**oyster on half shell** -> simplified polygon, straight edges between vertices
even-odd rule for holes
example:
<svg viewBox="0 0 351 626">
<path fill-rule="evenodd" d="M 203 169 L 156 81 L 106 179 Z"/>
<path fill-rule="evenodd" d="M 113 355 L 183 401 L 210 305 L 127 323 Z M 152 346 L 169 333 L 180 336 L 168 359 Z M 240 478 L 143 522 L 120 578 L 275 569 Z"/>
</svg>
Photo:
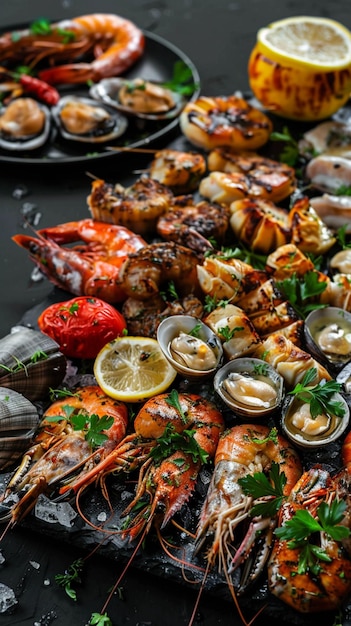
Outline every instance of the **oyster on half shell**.
<svg viewBox="0 0 351 626">
<path fill-rule="evenodd" d="M 51 125 L 50 112 L 46 106 L 29 97 L 23 97 L 12 100 L 7 106 L 0 107 L 0 148 L 10 151 L 21 151 L 34 150 L 42 146 L 47 140 L 50 134 Z"/>
<path fill-rule="evenodd" d="M 185 105 L 186 101 L 184 97 L 180 94 L 164 87 L 159 83 L 138 78 L 132 80 L 128 80 L 120 78 L 108 78 L 102 80 L 91 87 L 90 92 L 91 97 L 103 102 L 129 116 L 134 116 L 142 119 L 154 121 L 170 119 L 177 117 Z"/>
<path fill-rule="evenodd" d="M 89 143 L 103 143 L 114 140 L 119 137 L 126 131 L 128 124 L 126 117 L 122 115 L 116 110 L 99 103 L 94 99 L 72 96 L 66 96 L 61 98 L 58 104 L 52 108 L 52 116 L 62 137 L 67 140 L 71 141 Z"/>
<path fill-rule="evenodd" d="M 223 401 L 237 414 L 244 418 L 253 419 L 263 417 L 270 414 L 281 404 L 283 395 L 284 385 L 283 379 L 272 366 L 260 359 L 243 357 L 231 361 L 218 370 L 214 378 L 214 388 Z"/>
</svg>

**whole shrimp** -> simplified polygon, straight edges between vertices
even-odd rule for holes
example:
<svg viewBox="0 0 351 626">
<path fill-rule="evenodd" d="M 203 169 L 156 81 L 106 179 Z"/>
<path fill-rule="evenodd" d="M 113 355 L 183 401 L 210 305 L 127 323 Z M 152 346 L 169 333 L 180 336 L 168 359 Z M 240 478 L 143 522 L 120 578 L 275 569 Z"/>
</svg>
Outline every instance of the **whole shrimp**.
<svg viewBox="0 0 351 626">
<path fill-rule="evenodd" d="M 303 545 L 292 547 L 288 541 L 279 537 L 275 542 L 268 564 L 268 582 L 270 591 L 281 600 L 301 613 L 312 613 L 339 609 L 351 594 L 351 560 L 350 539 L 336 541 L 326 532 L 318 531 L 314 533 L 312 543 L 327 557 L 312 566 L 308 559 L 301 562 L 302 551 L 308 540 Z M 299 511 L 307 511 L 315 520 L 318 516 L 320 503 L 331 504 L 337 500 L 347 501 L 345 515 L 340 524 L 350 528 L 350 496 L 351 478 L 347 469 L 343 469 L 334 477 L 321 467 L 314 466 L 303 474 L 291 491 L 288 499 L 282 506 L 279 514 L 280 526 L 284 526 Z"/>
<path fill-rule="evenodd" d="M 173 242 L 162 242 L 149 245 L 128 256 L 121 266 L 119 273 L 119 283 L 121 290 L 130 297 L 141 300 L 146 300 L 158 295 L 163 286 L 172 281 L 178 295 L 183 296 L 193 293 L 200 294 L 200 289 L 197 277 L 197 265 L 200 259 L 195 252 L 184 246 L 179 245 Z"/>
<path fill-rule="evenodd" d="M 50 67 L 39 70 L 39 78 L 49 84 L 82 83 L 89 81 L 97 82 L 104 78 L 118 75 L 125 71 L 140 58 L 144 51 L 145 41 L 143 33 L 133 22 L 113 14 L 96 13 L 65 20 L 50 25 L 46 34 L 34 34 L 31 28 L 14 32 L 7 32 L 0 37 L 0 62 L 15 64 L 19 62 L 32 68 L 41 68 L 44 63 Z M 85 56 L 88 58 L 86 62 L 78 60 Z M 71 63 L 77 58 L 77 63 Z"/>
<path fill-rule="evenodd" d="M 128 523 L 124 525 L 123 536 L 133 539 L 143 531 L 147 533 L 157 516 L 161 530 L 190 497 L 194 490 L 201 465 L 205 461 L 212 458 L 215 453 L 220 434 L 224 428 L 224 420 L 221 413 L 212 402 L 197 394 L 175 393 L 159 395 L 148 400 L 139 411 L 134 422 L 134 432 L 126 437 L 110 454 L 92 469 L 90 473 L 70 482 L 61 492 L 71 489 L 79 495 L 91 481 L 98 480 L 103 482 L 109 473 L 123 472 L 129 474 L 133 471 L 138 470 L 138 481 L 134 498 L 125 511 L 123 516 L 131 515 Z M 134 512 L 138 503 L 138 510 Z"/>
<path fill-rule="evenodd" d="M 135 252 L 145 246 L 146 242 L 138 235 L 121 226 L 108 224 L 89 219 L 78 221 L 70 222 L 38 230 L 38 237 L 19 234 L 12 238 L 17 244 L 29 251 L 30 256 L 40 269 L 44 275 L 58 287 L 75 295 L 85 295 L 99 297 L 110 303 L 119 302 L 127 298 L 118 281 L 120 268 L 129 253 Z M 85 242 L 74 247 L 65 247 L 61 245 L 80 241 Z"/>
<path fill-rule="evenodd" d="M 277 433 L 272 433 L 267 425 L 242 424 L 227 430 L 221 435 L 215 456 L 215 468 L 206 499 L 203 506 L 197 532 L 197 553 L 202 546 L 210 541 L 210 545 L 207 551 L 207 560 L 210 568 L 218 561 L 218 570 L 223 571 L 230 586 L 231 582 L 230 575 L 248 556 L 253 547 L 258 534 L 265 534 L 265 542 L 258 556 L 257 568 L 248 574 L 248 580 L 241 580 L 241 591 L 250 582 L 256 578 L 262 569 L 268 556 L 275 519 L 259 516 L 250 520 L 250 512 L 254 498 L 245 494 L 237 479 L 260 472 L 268 473 L 273 462 L 277 463 L 281 472 L 285 473 L 286 481 L 284 488 L 284 495 L 288 495 L 302 473 L 301 463 L 297 454 L 285 439 Z M 235 534 L 237 527 L 243 522 L 247 524 L 246 534 L 240 546 Z"/>
<path fill-rule="evenodd" d="M 10 527 L 19 522 L 33 509 L 40 494 L 49 494 L 69 477 L 78 472 L 82 478 L 90 467 L 110 453 L 126 435 L 128 420 L 128 411 L 126 405 L 107 396 L 98 386 L 93 385 L 77 389 L 72 395 L 56 401 L 45 411 L 36 437 L 32 446 L 23 457 L 22 462 L 14 473 L 0 499 L 3 507 L 17 495 L 18 500 L 3 519 L 10 517 Z M 94 415 L 94 419 L 112 416 L 113 424 L 102 433 L 107 438 L 94 450 L 84 429 L 76 429 L 71 416 L 85 416 L 88 421 Z"/>
</svg>

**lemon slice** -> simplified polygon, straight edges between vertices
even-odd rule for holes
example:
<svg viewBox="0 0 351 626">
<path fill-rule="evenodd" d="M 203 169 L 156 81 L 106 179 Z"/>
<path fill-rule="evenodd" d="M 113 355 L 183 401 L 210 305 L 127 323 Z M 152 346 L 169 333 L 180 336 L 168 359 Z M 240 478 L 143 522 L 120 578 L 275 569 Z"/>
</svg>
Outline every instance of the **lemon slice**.
<svg viewBox="0 0 351 626">
<path fill-rule="evenodd" d="M 103 347 L 94 361 L 94 375 L 99 385 L 106 394 L 113 398 L 126 402 L 138 402 L 163 392 L 169 387 L 176 377 L 177 373 L 164 356 L 156 339 L 141 337 L 126 336 L 117 338 Z"/>
<path fill-rule="evenodd" d="M 280 63 L 287 63 L 302 67 L 307 67 L 321 71 L 330 71 L 342 69 L 351 65 L 351 32 L 345 27 L 332 19 L 317 17 L 298 16 L 288 18 L 274 22 L 258 31 L 257 36 L 257 41 L 261 52 L 266 53 L 270 59 Z"/>
</svg>

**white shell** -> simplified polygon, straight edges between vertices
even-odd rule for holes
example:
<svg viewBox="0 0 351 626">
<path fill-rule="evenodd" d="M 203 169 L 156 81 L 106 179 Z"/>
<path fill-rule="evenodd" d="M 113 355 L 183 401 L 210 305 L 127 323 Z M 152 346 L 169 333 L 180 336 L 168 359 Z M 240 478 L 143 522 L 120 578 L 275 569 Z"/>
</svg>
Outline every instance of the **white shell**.
<svg viewBox="0 0 351 626">
<path fill-rule="evenodd" d="M 284 390 L 284 383 L 283 379 L 272 366 L 260 359 L 245 357 L 232 360 L 218 370 L 214 378 L 214 388 L 223 401 L 238 415 L 252 419 L 263 417 L 270 414 L 281 404 Z M 269 393 L 267 385 L 271 387 L 274 393 Z"/>
<path fill-rule="evenodd" d="M 306 344 L 310 352 L 321 362 L 325 364 L 327 368 L 337 371 L 346 365 L 351 359 L 351 313 L 340 308 L 336 307 L 327 307 L 322 309 L 317 309 L 311 312 L 307 317 L 305 321 L 304 330 Z"/>
<path fill-rule="evenodd" d="M 193 378 L 202 378 L 213 374 L 220 365 L 223 357 L 223 352 L 221 342 L 214 332 L 205 324 L 199 319 L 189 315 L 174 315 L 163 320 L 157 330 L 157 339 L 163 353 L 174 369 L 184 377 Z M 215 359 L 215 365 L 209 369 L 198 369 L 186 366 L 175 359 L 172 354 L 171 345 L 172 341 L 182 333 L 189 334 L 199 324 L 199 331 L 197 335 L 213 352 Z"/>
<path fill-rule="evenodd" d="M 301 447 L 308 448 L 316 448 L 327 445 L 336 440 L 344 433 L 349 423 L 350 415 L 350 411 L 347 403 L 341 394 L 335 393 L 332 400 L 340 401 L 344 406 L 345 412 L 343 417 L 327 416 L 327 419 L 317 417 L 318 425 L 315 422 L 315 428 L 311 427 L 309 413 L 305 408 L 305 403 L 295 397 L 287 398 L 284 405 L 282 413 L 282 429 L 285 435 L 295 444 Z M 293 420 L 298 411 L 300 419 Z"/>
<path fill-rule="evenodd" d="M 52 108 L 52 116 L 62 137 L 67 140 L 71 141 L 87 143 L 105 143 L 113 140 L 121 136 L 126 131 L 128 124 L 127 118 L 116 111 L 116 110 L 89 98 L 70 96 L 66 96 L 61 98 L 58 104 Z M 105 132 L 101 130 L 96 134 L 92 133 L 86 134 L 80 134 L 72 133 L 65 129 L 61 119 L 61 112 L 66 105 L 71 103 L 79 105 L 80 104 L 86 105 L 92 107 L 98 111 L 102 108 L 107 112 L 113 122 L 113 126 Z"/>
<path fill-rule="evenodd" d="M 127 116 L 133 116 L 141 119 L 153 121 L 166 120 L 172 119 L 178 116 L 185 105 L 186 101 L 185 98 L 176 92 L 171 92 L 175 103 L 174 107 L 165 112 L 157 113 L 138 112 L 120 103 L 119 94 L 121 87 L 131 82 L 118 77 L 104 79 L 92 86 L 89 93 L 91 97 L 103 102 L 111 107 L 113 107 Z M 150 83 L 155 81 L 146 81 Z"/>
</svg>

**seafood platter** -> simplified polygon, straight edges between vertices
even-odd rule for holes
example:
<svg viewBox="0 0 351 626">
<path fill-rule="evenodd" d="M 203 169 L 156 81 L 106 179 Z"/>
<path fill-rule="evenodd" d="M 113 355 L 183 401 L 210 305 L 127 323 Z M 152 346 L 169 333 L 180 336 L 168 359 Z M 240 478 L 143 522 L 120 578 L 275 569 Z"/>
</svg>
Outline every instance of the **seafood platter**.
<svg viewBox="0 0 351 626">
<path fill-rule="evenodd" d="M 191 60 L 173 45 L 154 34 L 142 31 L 133 23 L 116 15 L 104 14 L 93 14 L 53 23 L 40 19 L 29 25 L 18 25 L 0 35 L 0 161 L 34 164 L 78 163 L 111 157 L 117 153 L 112 148 L 142 147 L 164 138 L 176 128 L 181 110 L 190 99 L 198 95 L 200 87 L 198 72 Z"/>
<path fill-rule="evenodd" d="M 277 623 L 304 626 L 323 613 L 323 623 L 345 624 L 351 610 L 350 498 L 351 466 L 351 243 L 350 239 L 351 127 L 347 101 L 329 116 L 285 117 L 240 94 L 213 97 L 201 95 L 185 104 L 179 118 L 184 150 L 156 149 L 147 169 L 127 188 L 119 181 L 93 180 L 86 189 L 87 218 L 40 229 L 32 235 L 16 233 L 12 241 L 28 254 L 38 272 L 55 286 L 52 300 L 32 309 L 9 335 L 0 340 L 0 408 L 2 412 L 0 518 L 8 533 L 17 524 L 90 548 L 97 547 L 108 558 L 172 579 L 199 591 L 197 607 L 204 592 L 232 603 L 239 624 Z M 70 507 L 70 524 L 46 523 L 39 514 L 39 501 L 51 507 Z M 194 624 L 196 607 L 188 625 Z"/>
</svg>

